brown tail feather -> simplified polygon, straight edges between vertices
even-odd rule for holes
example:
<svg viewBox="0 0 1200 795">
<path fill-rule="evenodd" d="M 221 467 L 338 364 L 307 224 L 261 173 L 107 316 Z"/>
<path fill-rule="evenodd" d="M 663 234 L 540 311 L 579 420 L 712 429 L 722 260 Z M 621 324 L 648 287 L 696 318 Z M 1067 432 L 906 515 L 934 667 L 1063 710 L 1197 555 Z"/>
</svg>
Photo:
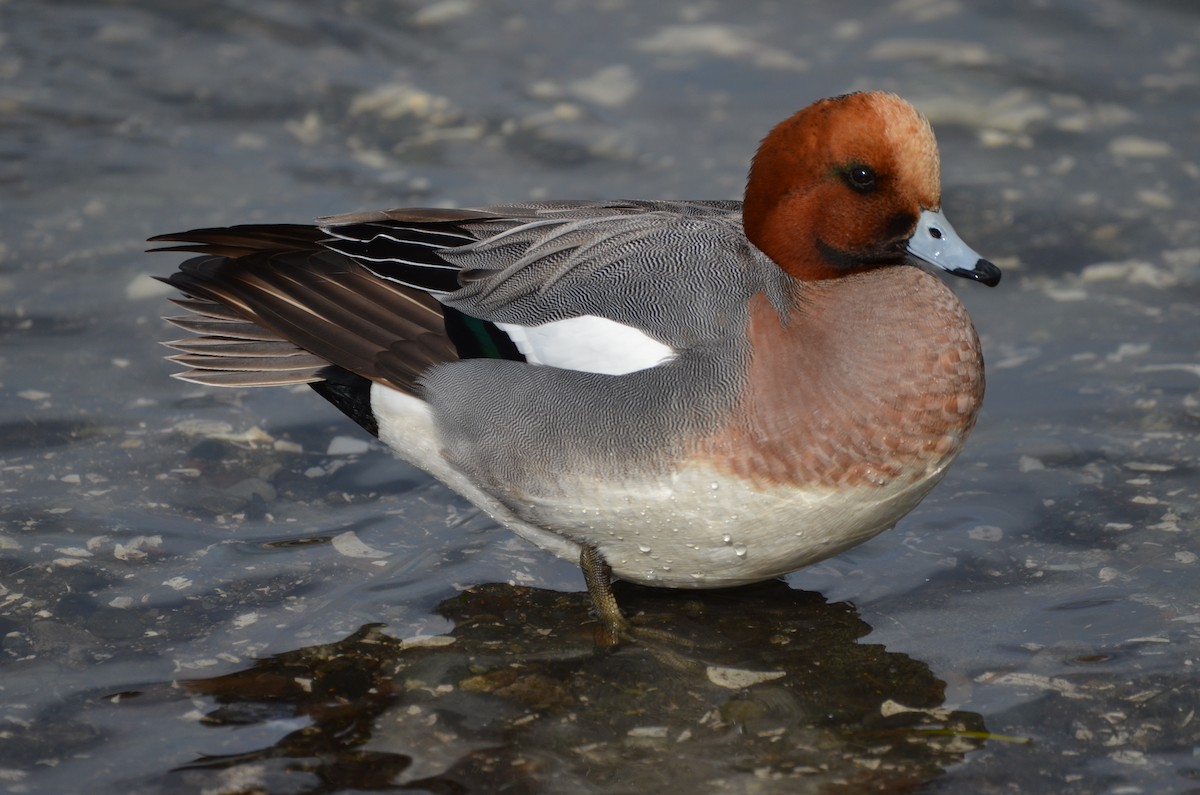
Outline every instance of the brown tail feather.
<svg viewBox="0 0 1200 795">
<path fill-rule="evenodd" d="M 150 238 L 148 242 L 178 242 L 184 245 L 152 248 L 151 252 L 168 252 L 175 251 L 214 255 L 236 259 L 260 252 L 316 251 L 321 249 L 320 241 L 329 237 L 318 228 L 310 225 L 280 224 L 264 225 L 240 225 L 231 227 L 198 229 L 186 232 L 158 235 Z"/>
<path fill-rule="evenodd" d="M 182 353 L 171 358 L 191 368 L 177 377 L 192 381 L 221 386 L 260 386 L 320 381 L 322 370 L 332 364 L 371 380 L 413 393 L 420 374 L 431 365 L 458 359 L 456 349 L 446 335 L 441 305 L 427 293 L 374 277 L 351 260 L 321 247 L 325 234 L 315 227 L 288 225 L 260 225 L 201 230 L 159 236 L 151 240 L 183 243 L 155 251 L 188 251 L 202 255 L 182 263 L 180 270 L 164 280 L 189 296 L 175 302 L 194 314 L 169 321 L 197 336 L 167 344 Z"/>
</svg>

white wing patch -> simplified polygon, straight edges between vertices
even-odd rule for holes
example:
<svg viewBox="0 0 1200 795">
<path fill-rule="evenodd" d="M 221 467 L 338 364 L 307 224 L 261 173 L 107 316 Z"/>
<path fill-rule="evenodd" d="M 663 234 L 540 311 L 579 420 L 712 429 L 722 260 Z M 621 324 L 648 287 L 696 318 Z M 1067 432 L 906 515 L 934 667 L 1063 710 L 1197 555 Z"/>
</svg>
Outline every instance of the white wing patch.
<svg viewBox="0 0 1200 795">
<path fill-rule="evenodd" d="M 530 327 L 500 323 L 495 324 L 510 337 L 518 349 L 530 363 L 601 374 L 622 375 L 661 365 L 675 358 L 678 352 L 634 327 L 601 317 L 584 315 Z"/>
</svg>

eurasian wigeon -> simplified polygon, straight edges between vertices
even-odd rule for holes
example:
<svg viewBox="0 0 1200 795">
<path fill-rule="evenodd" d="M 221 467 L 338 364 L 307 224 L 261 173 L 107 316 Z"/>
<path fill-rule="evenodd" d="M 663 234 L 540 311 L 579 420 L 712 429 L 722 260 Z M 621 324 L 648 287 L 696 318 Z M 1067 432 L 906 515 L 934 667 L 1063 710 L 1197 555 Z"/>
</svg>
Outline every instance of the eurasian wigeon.
<svg viewBox="0 0 1200 795">
<path fill-rule="evenodd" d="M 939 156 L 931 126 L 911 105 L 893 94 L 871 92 L 820 100 L 780 123 L 764 138 L 751 166 L 744 201 L 553 201 L 459 210 L 401 209 L 327 217 L 310 225 L 247 225 L 158 236 L 182 244 L 159 250 L 197 252 L 166 280 L 188 296 L 176 302 L 192 313 L 169 321 L 196 336 L 170 342 L 187 382 L 237 387 L 306 383 L 407 461 L 424 469 L 513 531 L 554 554 L 580 561 L 598 614 L 615 634 L 628 627 L 611 595 L 610 577 L 670 588 L 718 588 L 775 578 L 863 542 L 892 526 L 928 493 L 958 454 L 975 422 L 985 390 L 979 339 L 962 304 L 926 267 L 996 285 L 1001 271 L 962 242 L 941 212 Z"/>
</svg>

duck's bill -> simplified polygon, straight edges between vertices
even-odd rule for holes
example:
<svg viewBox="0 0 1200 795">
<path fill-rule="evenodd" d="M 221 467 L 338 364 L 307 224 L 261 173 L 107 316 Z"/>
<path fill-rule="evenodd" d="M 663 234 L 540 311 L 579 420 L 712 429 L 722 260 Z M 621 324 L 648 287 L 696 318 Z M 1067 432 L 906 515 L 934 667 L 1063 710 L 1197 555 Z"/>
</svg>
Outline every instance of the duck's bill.
<svg viewBox="0 0 1200 795">
<path fill-rule="evenodd" d="M 906 250 L 909 255 L 920 263 L 936 267 L 954 275 L 972 279 L 989 286 L 995 286 L 1001 280 L 1001 271 L 997 266 L 982 257 L 963 242 L 940 210 L 923 210 L 918 220 L 917 229 L 907 243 Z"/>
</svg>

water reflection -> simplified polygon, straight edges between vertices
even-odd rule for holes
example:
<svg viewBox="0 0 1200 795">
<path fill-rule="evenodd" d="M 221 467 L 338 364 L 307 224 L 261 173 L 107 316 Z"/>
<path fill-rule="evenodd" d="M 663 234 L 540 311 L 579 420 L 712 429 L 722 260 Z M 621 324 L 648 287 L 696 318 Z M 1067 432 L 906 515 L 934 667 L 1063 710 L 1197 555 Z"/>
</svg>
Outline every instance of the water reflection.
<svg viewBox="0 0 1200 795">
<path fill-rule="evenodd" d="M 186 693 L 203 698 L 203 722 L 215 729 L 211 743 L 191 762 L 168 773 L 163 785 L 171 792 L 214 790 L 237 782 L 242 791 L 322 793 L 346 788 L 416 790 L 440 793 L 494 792 L 706 790 L 718 782 L 736 792 L 753 780 L 759 791 L 907 791 L 926 783 L 982 743 L 985 732 L 981 716 L 942 708 L 944 685 L 923 662 L 857 640 L 871 631 L 852 606 L 774 582 L 748 588 L 692 594 L 658 591 L 618 583 L 619 599 L 643 623 L 672 634 L 676 641 L 600 646 L 586 595 L 496 584 L 476 587 L 440 604 L 437 611 L 456 624 L 448 635 L 396 641 L 375 623 L 337 643 L 287 651 L 231 674 L 185 682 Z M 124 705 L 157 699 L 149 689 Z"/>
</svg>

